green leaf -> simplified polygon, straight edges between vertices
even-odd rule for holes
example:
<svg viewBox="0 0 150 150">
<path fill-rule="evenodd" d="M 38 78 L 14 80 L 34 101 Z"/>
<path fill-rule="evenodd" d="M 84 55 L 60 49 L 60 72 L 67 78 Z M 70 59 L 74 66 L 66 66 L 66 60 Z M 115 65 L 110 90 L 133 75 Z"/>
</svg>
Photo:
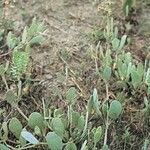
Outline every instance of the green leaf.
<svg viewBox="0 0 150 150">
<path fill-rule="evenodd" d="M 147 92 L 148 95 L 150 95 L 150 85 L 148 85 Z"/>
<path fill-rule="evenodd" d="M 127 35 L 123 35 L 121 39 L 120 46 L 119 45 L 119 50 L 120 50 L 124 47 L 127 37 Z"/>
<path fill-rule="evenodd" d="M 79 112 L 72 111 L 74 112 L 70 113 L 72 114 L 72 124 L 75 126 L 77 126 L 79 118 L 80 118 L 80 116 Z"/>
<path fill-rule="evenodd" d="M 98 101 L 98 97 L 97 90 L 98 89 L 94 88 L 93 93 L 93 99 L 94 103 L 97 103 Z"/>
<path fill-rule="evenodd" d="M 66 148 L 65 146 L 64 150 L 77 150 L 77 148 L 75 144 L 75 143 L 70 142 L 68 144 L 67 142 Z"/>
<path fill-rule="evenodd" d="M 41 130 L 45 127 L 44 123 L 44 119 L 43 116 L 39 113 L 38 112 L 34 112 L 29 116 L 28 125 L 28 126 L 32 128 L 33 130 L 37 125 Z"/>
<path fill-rule="evenodd" d="M 112 41 L 112 46 L 114 51 L 115 49 L 115 51 L 119 48 L 120 40 L 118 38 L 114 38 Z"/>
<path fill-rule="evenodd" d="M 39 34 L 41 34 L 39 33 L 44 31 L 43 23 L 39 22 L 38 22 L 36 18 L 33 18 L 32 23 L 28 30 L 28 34 L 30 38 L 31 38 Z"/>
<path fill-rule="evenodd" d="M 99 109 L 98 95 L 97 92 L 96 88 L 94 88 L 93 93 L 92 97 L 93 95 L 93 108 L 97 111 L 95 112 L 99 115 L 101 115 L 101 113 Z"/>
<path fill-rule="evenodd" d="M 133 0 L 126 0 L 123 5 L 123 10 L 126 15 L 126 8 L 127 6 L 129 10 L 130 10 L 133 4 Z"/>
<path fill-rule="evenodd" d="M 63 146 L 62 139 L 54 132 L 49 132 L 46 136 L 46 141 L 48 145 L 49 149 L 54 150 L 62 150 Z"/>
<path fill-rule="evenodd" d="M 37 126 L 35 126 L 34 131 L 35 134 L 39 136 L 43 135 L 42 134 L 40 128 Z"/>
<path fill-rule="evenodd" d="M 128 65 L 127 72 L 126 79 L 129 80 L 130 75 L 132 71 L 132 63 L 129 63 Z"/>
<path fill-rule="evenodd" d="M 21 135 L 25 140 L 32 144 L 38 144 L 40 142 L 33 136 L 34 135 L 29 132 L 25 130 L 22 130 Z"/>
<path fill-rule="evenodd" d="M 140 87 L 141 81 L 142 83 L 141 78 L 137 71 L 133 70 L 132 69 L 131 76 L 132 84 L 135 89 L 136 89 L 139 85 Z"/>
<path fill-rule="evenodd" d="M 2 144 L 0 144 L 0 150 L 11 150 L 9 148 Z"/>
<path fill-rule="evenodd" d="M 103 127 L 99 126 L 94 133 L 94 142 L 95 144 L 99 142 L 102 136 L 102 128 Z"/>
<path fill-rule="evenodd" d="M 144 73 L 144 67 L 142 63 L 139 63 L 137 66 L 137 71 L 141 79 L 141 81 Z"/>
<path fill-rule="evenodd" d="M 127 70 L 128 66 L 124 63 L 123 63 L 120 69 L 120 74 L 122 79 L 125 79 L 127 75 Z"/>
<path fill-rule="evenodd" d="M 63 137 L 64 131 L 65 133 L 65 128 L 63 123 L 61 119 L 57 117 L 55 118 L 53 118 L 51 124 L 52 128 L 55 133 L 61 137 Z"/>
<path fill-rule="evenodd" d="M 9 32 L 7 36 L 6 42 L 9 48 L 9 49 L 13 49 L 16 45 L 17 44 L 17 40 L 15 36 L 10 32 Z"/>
<path fill-rule="evenodd" d="M 78 129 L 82 130 L 84 129 L 85 121 L 84 116 L 80 116 L 79 120 L 78 118 L 78 123 L 77 128 L 80 128 Z"/>
<path fill-rule="evenodd" d="M 12 61 L 12 65 L 13 63 L 11 70 L 12 73 L 14 77 L 19 78 L 26 72 L 28 64 L 30 59 L 29 58 L 29 54 L 27 52 L 15 50 L 13 52 Z"/>
<path fill-rule="evenodd" d="M 92 112 L 93 108 L 94 105 L 92 96 L 91 95 L 87 105 L 87 109 L 89 114 Z"/>
<path fill-rule="evenodd" d="M 31 38 L 32 36 L 33 38 L 34 34 L 35 36 L 38 31 L 38 24 L 36 18 L 33 18 L 32 23 L 29 29 L 28 28 L 28 33 Z"/>
<path fill-rule="evenodd" d="M 27 40 L 27 27 L 25 27 L 23 31 L 22 38 L 22 42 L 24 45 Z"/>
<path fill-rule="evenodd" d="M 15 117 L 11 119 L 9 123 L 9 129 L 15 136 L 15 137 L 19 139 L 20 138 L 20 134 L 22 130 L 22 125 L 20 121 L 16 118 Z"/>
<path fill-rule="evenodd" d="M 106 50 L 106 53 L 104 58 L 103 61 L 104 66 L 111 66 L 112 61 L 111 52 L 110 50 Z"/>
<path fill-rule="evenodd" d="M 122 54 L 126 57 L 125 58 L 124 62 L 127 64 L 131 63 L 132 59 L 132 57 L 130 52 L 126 52 L 128 53 Z"/>
<path fill-rule="evenodd" d="M 66 96 L 66 101 L 70 104 L 74 104 L 76 96 L 76 89 L 73 87 L 72 87 L 67 91 Z"/>
<path fill-rule="evenodd" d="M 111 75 L 111 67 L 107 66 L 104 67 L 106 68 L 104 68 L 102 76 L 105 81 L 108 81 L 110 79 Z"/>
<path fill-rule="evenodd" d="M 120 102 L 116 100 L 113 100 L 110 105 L 109 112 L 108 111 L 108 115 L 111 119 L 115 119 L 114 120 L 118 118 L 122 111 L 122 106 Z"/>
<path fill-rule="evenodd" d="M 10 90 L 6 92 L 5 97 L 6 101 L 13 107 L 16 107 L 18 105 L 19 99 L 17 95 L 11 90 Z"/>
<path fill-rule="evenodd" d="M 44 37 L 42 35 L 38 35 L 34 37 L 30 40 L 30 44 L 40 44 L 44 41 Z"/>
<path fill-rule="evenodd" d="M 103 145 L 102 150 L 109 150 L 108 145 Z"/>
</svg>

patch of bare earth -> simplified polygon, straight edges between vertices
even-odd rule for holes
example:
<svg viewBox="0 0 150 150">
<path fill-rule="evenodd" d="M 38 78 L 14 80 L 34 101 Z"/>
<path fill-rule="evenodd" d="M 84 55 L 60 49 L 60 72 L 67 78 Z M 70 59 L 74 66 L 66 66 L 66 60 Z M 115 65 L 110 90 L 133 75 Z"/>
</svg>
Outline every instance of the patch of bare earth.
<svg viewBox="0 0 150 150">
<path fill-rule="evenodd" d="M 90 34 L 95 26 L 99 26 L 101 22 L 101 18 L 97 11 L 97 6 L 86 0 L 74 0 L 70 1 L 60 0 L 47 0 L 37 1 L 39 0 L 31 1 L 23 0 L 15 3 L 14 5 L 7 8 L 7 19 L 14 20 L 15 29 L 15 33 L 19 35 L 22 31 L 25 25 L 29 25 L 34 17 L 38 18 L 40 21 L 44 21 L 46 32 L 44 32 L 45 40 L 42 46 L 36 47 L 33 48 L 32 55 L 33 72 L 34 80 L 38 80 L 32 86 L 30 90 L 31 95 L 34 96 L 35 101 L 40 103 L 35 105 L 38 109 L 40 107 L 42 98 L 49 100 L 56 99 L 55 101 L 56 105 L 60 105 L 65 107 L 65 105 L 62 101 L 64 93 L 68 89 L 67 86 L 76 86 L 80 95 L 79 98 L 86 99 L 89 97 L 90 91 L 96 83 L 91 83 L 92 81 L 90 76 L 95 73 L 95 68 L 91 66 L 89 62 L 84 61 L 84 55 L 91 45 L 89 42 L 88 34 Z M 29 106 L 31 102 L 27 102 L 25 97 L 25 104 Z M 91 87 L 88 87 L 90 83 Z M 81 103 L 85 103 L 82 100 Z M 54 97 L 57 95 L 57 98 Z"/>
</svg>

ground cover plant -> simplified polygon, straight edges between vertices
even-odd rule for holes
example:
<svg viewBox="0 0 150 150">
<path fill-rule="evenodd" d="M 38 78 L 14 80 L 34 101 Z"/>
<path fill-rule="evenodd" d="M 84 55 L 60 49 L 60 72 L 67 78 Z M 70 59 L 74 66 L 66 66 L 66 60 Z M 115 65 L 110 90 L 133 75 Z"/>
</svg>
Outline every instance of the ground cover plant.
<svg viewBox="0 0 150 150">
<path fill-rule="evenodd" d="M 86 1 L 61 0 L 57 1 L 11 1 L 3 0 L 0 6 L 2 13 L 0 20 L 0 121 L 0 150 L 24 150 L 29 149 L 42 150 L 100 150 L 98 149 L 107 150 L 150 150 L 150 62 L 149 41 L 150 37 L 149 30 L 150 25 L 149 20 L 150 19 L 149 12 L 150 5 L 149 1 L 139 1 L 133 0 L 113 1 L 109 0 L 101 1 L 92 0 Z M 17 20 L 21 16 L 23 22 Z M 96 20 L 100 20 L 97 25 Z M 74 14 L 76 12 L 80 13 Z"/>
</svg>

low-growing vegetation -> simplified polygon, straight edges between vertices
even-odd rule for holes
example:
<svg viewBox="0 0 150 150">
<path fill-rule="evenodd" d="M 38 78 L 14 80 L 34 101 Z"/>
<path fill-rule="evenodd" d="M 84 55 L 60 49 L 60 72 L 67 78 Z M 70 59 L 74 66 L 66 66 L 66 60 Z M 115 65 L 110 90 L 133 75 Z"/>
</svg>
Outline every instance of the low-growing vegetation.
<svg viewBox="0 0 150 150">
<path fill-rule="evenodd" d="M 17 34 L 11 25 L 11 22 L 5 18 L 6 13 L 1 19 L 0 32 L 0 75 L 1 79 L 0 84 L 0 110 L 0 150 L 26 150 L 31 149 L 48 150 L 101 150 L 129 150 L 149 150 L 150 148 L 150 56 L 148 46 L 146 47 L 147 51 L 144 59 L 137 57 L 132 50 L 132 31 L 135 25 L 132 21 L 137 22 L 131 19 L 133 10 L 142 9 L 149 6 L 149 2 L 143 1 L 139 2 L 128 0 L 118 2 L 117 6 L 120 7 L 122 18 L 117 25 L 119 9 L 114 12 L 115 2 L 109 0 L 102 2 L 96 1 L 88 2 L 92 5 L 98 5 L 98 13 L 102 14 L 102 26 L 93 26 L 93 30 L 86 35 L 87 41 L 92 44 L 83 52 L 78 54 L 79 65 L 78 72 L 71 67 L 72 60 L 77 59 L 74 53 L 70 52 L 66 49 L 58 50 L 57 54 L 59 63 L 64 65 L 63 72 L 57 73 L 57 80 L 59 80 L 60 85 L 44 86 L 44 82 L 36 77 L 40 74 L 35 67 L 33 50 L 37 48 L 42 49 L 43 42 L 47 40 L 48 36 L 46 23 L 41 21 L 36 17 L 32 18 L 32 21 L 23 28 L 21 33 Z M 5 13 L 7 5 L 16 4 L 16 1 L 9 2 L 5 1 L 1 8 Z M 82 71 L 90 66 L 91 71 L 86 77 L 83 77 Z M 66 0 L 64 5 L 71 5 Z M 143 36 L 148 42 L 147 35 Z M 123 32 L 121 22 L 125 28 Z M 142 8 L 138 7 L 142 4 Z M 49 96 L 45 96 L 49 92 Z M 56 66 L 56 72 L 58 71 Z"/>
</svg>

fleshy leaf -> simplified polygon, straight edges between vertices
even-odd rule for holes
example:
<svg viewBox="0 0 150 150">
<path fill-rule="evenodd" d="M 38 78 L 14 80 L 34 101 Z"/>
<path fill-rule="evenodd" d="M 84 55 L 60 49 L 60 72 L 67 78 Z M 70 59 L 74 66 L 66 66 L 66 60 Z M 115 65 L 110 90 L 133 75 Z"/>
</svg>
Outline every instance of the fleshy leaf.
<svg viewBox="0 0 150 150">
<path fill-rule="evenodd" d="M 11 119 L 9 123 L 9 129 L 16 137 L 17 138 L 19 139 L 21 131 L 22 131 L 22 125 L 20 121 L 16 118 L 15 117 Z"/>
<path fill-rule="evenodd" d="M 22 130 L 21 135 L 25 140 L 32 144 L 38 144 L 39 142 L 33 135 L 33 134 L 25 130 Z"/>
<path fill-rule="evenodd" d="M 29 116 L 28 125 L 29 126 L 33 129 L 37 126 L 41 129 L 43 129 L 45 127 L 44 124 L 44 120 L 43 116 L 39 113 L 38 112 L 34 112 Z"/>
<path fill-rule="evenodd" d="M 116 100 L 113 100 L 110 105 L 109 112 L 108 114 L 110 118 L 115 120 L 116 119 L 118 118 L 122 111 L 122 106 L 120 102 Z"/>
<path fill-rule="evenodd" d="M 46 136 L 46 140 L 49 148 L 52 150 L 62 150 L 63 146 L 62 139 L 54 132 L 49 132 Z"/>
</svg>

